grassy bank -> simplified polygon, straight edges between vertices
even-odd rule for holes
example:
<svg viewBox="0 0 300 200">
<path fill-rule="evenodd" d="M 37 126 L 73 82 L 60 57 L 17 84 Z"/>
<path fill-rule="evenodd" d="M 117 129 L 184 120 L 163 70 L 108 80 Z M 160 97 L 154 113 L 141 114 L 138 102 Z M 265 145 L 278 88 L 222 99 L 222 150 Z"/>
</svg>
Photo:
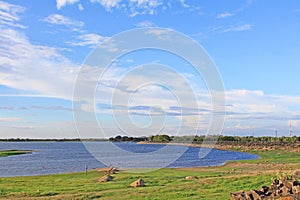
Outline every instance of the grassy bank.
<svg viewBox="0 0 300 200">
<path fill-rule="evenodd" d="M 114 181 L 105 183 L 98 183 L 97 179 L 103 175 L 104 171 L 91 171 L 87 173 L 78 173 L 29 177 L 0 178 L 0 198 L 21 199 L 91 199 L 95 198 L 106 199 L 195 199 L 229 199 L 229 193 L 240 190 L 248 190 L 258 188 L 263 185 L 269 185 L 273 178 L 290 174 L 295 170 L 300 168 L 300 154 L 295 152 L 276 150 L 251 150 L 250 152 L 260 155 L 262 158 L 258 160 L 232 162 L 220 167 L 192 168 L 180 169 L 162 169 L 148 173 L 136 173 L 120 172 L 114 175 Z M 129 184 L 139 178 L 145 179 L 146 187 L 140 188 L 130 188 Z M 189 180 L 185 180 L 185 176 L 197 176 L 199 179 Z"/>
<path fill-rule="evenodd" d="M 0 157 L 3 157 L 17 155 L 24 154 L 28 154 L 32 153 L 32 151 L 26 150 L 1 150 L 0 153 Z"/>
</svg>

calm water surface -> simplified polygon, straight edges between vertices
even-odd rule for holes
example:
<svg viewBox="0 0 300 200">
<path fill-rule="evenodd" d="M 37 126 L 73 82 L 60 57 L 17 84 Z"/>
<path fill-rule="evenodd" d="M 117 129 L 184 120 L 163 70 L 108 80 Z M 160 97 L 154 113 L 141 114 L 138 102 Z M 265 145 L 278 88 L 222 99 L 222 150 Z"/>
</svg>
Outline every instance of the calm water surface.
<svg viewBox="0 0 300 200">
<path fill-rule="evenodd" d="M 16 149 L 21 150 L 34 150 L 34 154 L 29 154 L 6 157 L 0 157 L 0 177 L 17 176 L 24 176 L 52 174 L 84 171 L 86 166 L 90 169 L 105 167 L 107 166 L 97 160 L 89 153 L 81 142 L 0 142 L 0 150 Z M 206 157 L 199 159 L 199 148 L 189 147 L 185 153 L 168 167 L 186 167 L 209 166 L 214 166 L 221 165 L 228 161 L 237 160 L 246 160 L 260 158 L 256 155 L 238 152 L 224 151 L 213 149 Z M 186 147 L 178 146 L 172 146 L 170 151 L 167 152 L 166 155 L 157 155 L 158 160 L 153 160 L 150 162 L 142 157 L 138 159 L 129 159 L 116 155 L 112 155 L 107 152 L 98 152 L 103 157 L 112 157 L 115 161 L 114 166 L 127 168 L 140 166 L 152 168 L 159 166 L 158 163 L 167 156 Z M 120 148 L 128 151 L 141 153 L 154 152 L 166 145 L 159 145 L 128 143 L 115 143 Z M 91 142 L 95 145 L 104 145 L 108 142 Z"/>
</svg>

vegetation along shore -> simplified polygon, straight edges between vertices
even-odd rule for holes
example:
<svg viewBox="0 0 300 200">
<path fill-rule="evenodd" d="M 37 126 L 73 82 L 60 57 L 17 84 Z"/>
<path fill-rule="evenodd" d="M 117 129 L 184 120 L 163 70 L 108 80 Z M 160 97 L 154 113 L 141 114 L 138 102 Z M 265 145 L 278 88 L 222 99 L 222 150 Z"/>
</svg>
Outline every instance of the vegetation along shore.
<svg viewBox="0 0 300 200">
<path fill-rule="evenodd" d="M 3 157 L 17 155 L 26 154 L 30 154 L 33 152 L 29 150 L 0 150 L 0 157 Z"/>
</svg>

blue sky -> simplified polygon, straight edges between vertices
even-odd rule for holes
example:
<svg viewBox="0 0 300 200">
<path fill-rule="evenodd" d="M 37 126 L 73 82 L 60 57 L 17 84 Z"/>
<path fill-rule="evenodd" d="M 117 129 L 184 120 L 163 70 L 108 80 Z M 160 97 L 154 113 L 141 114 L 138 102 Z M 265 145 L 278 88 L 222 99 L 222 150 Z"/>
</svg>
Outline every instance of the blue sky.
<svg viewBox="0 0 300 200">
<path fill-rule="evenodd" d="M 223 134 L 238 135 L 273 135 L 276 129 L 279 135 L 288 135 L 290 123 L 292 124 L 295 135 L 300 135 L 300 94 L 299 86 L 300 62 L 299 56 L 300 48 L 300 4 L 298 0 L 281 1 L 261 0 L 214 0 L 208 1 L 190 0 L 172 0 L 168 1 L 156 0 L 92 0 L 88 1 L 72 0 L 23 0 L 0 1 L 0 138 L 18 137 L 47 138 L 78 137 L 73 120 L 72 96 L 74 84 L 78 71 L 88 55 L 97 45 L 121 32 L 137 28 L 154 27 L 167 28 L 183 33 L 197 42 L 205 49 L 217 66 L 223 81 L 225 89 L 227 114 Z M 96 116 L 99 123 L 103 123 L 106 136 L 121 135 L 148 135 L 160 133 L 174 134 L 180 125 L 186 134 L 192 134 L 196 131 L 200 134 L 205 134 L 210 117 L 211 101 L 204 81 L 185 61 L 163 52 L 147 50 L 124 56 L 104 74 L 105 82 L 97 88 Z M 113 113 L 108 96 L 112 94 L 111 90 L 122 76 L 143 63 L 152 63 L 168 65 L 181 74 L 197 94 L 199 109 L 177 105 L 175 96 L 168 89 L 157 85 L 143 85 L 137 93 L 132 94 L 134 99 L 125 105 L 118 104 L 118 112 Z M 119 112 L 123 115 L 125 109 L 133 123 L 124 133 L 116 123 L 114 115 Z M 123 88 L 140 83 L 136 77 L 147 81 L 151 73 L 138 72 L 129 74 L 130 78 Z M 181 83 L 174 74 L 167 74 L 165 70 L 160 72 L 154 70 L 160 77 L 164 77 L 177 86 L 177 91 L 184 90 Z M 86 120 L 87 133 L 82 137 L 97 137 L 97 130 Z M 85 113 L 94 112 L 91 105 L 86 104 L 81 107 Z M 187 114 L 178 117 L 178 106 Z M 146 131 L 137 133 L 141 128 Z"/>
</svg>

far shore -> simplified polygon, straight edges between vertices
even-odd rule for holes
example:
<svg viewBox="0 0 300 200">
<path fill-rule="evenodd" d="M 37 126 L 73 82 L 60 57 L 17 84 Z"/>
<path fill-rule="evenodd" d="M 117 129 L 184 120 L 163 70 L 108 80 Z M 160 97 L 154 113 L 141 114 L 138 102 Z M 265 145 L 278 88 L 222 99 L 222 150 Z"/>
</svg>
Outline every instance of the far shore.
<svg viewBox="0 0 300 200">
<path fill-rule="evenodd" d="M 227 150 L 244 152 L 258 150 L 279 150 L 277 149 L 288 150 L 294 152 L 300 152 L 300 143 L 288 144 L 268 143 L 263 143 L 253 142 L 244 144 L 234 143 L 225 144 L 216 142 L 217 143 L 208 143 L 208 142 L 203 144 L 197 143 L 192 143 L 164 142 L 153 142 L 144 141 L 140 142 L 136 142 L 139 144 L 156 144 L 171 145 L 188 146 L 198 148 L 212 148 L 222 150 Z"/>
</svg>

